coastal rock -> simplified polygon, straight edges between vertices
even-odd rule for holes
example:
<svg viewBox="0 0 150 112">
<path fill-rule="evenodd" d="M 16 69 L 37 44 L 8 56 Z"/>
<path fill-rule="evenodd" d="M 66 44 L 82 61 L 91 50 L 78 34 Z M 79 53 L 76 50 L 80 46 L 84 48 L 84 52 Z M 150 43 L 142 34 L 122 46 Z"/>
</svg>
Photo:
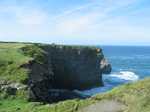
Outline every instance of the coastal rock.
<svg viewBox="0 0 150 112">
<path fill-rule="evenodd" d="M 30 73 L 28 81 L 29 95 L 29 100 L 34 101 L 52 102 L 56 102 L 60 100 L 70 99 L 77 98 L 84 98 L 88 96 L 83 96 L 78 92 L 72 91 L 76 89 L 78 90 L 82 90 L 98 86 L 103 86 L 102 75 L 104 73 L 110 73 L 111 71 L 111 66 L 105 59 L 101 49 L 95 47 L 79 46 L 72 46 L 52 45 L 44 45 L 40 47 L 44 50 L 45 60 L 47 60 L 43 63 L 39 63 L 34 60 L 31 61 L 27 64 L 22 66 L 30 69 Z"/>
<path fill-rule="evenodd" d="M 61 89 L 67 89 L 72 90 L 76 89 L 81 90 L 87 89 L 98 86 L 102 86 L 103 84 L 102 77 L 102 73 L 110 73 L 111 71 L 111 65 L 109 64 L 108 63 L 104 57 L 102 50 L 100 48 L 85 46 L 72 46 L 54 45 L 50 45 L 52 46 L 48 46 L 44 47 L 46 52 L 49 54 L 49 60 L 51 60 L 53 72 L 54 74 L 54 80 L 53 84 L 54 88 Z"/>
<path fill-rule="evenodd" d="M 29 98 L 29 100 L 33 101 L 37 101 L 52 102 L 52 100 L 49 94 L 49 90 L 52 89 L 53 76 L 54 76 L 51 65 L 51 64 L 47 59 L 46 63 L 41 64 L 36 62 L 34 60 L 30 61 L 27 65 L 23 65 L 27 68 L 30 69 L 30 73 L 28 81 Z M 47 58 L 47 56 L 44 57 Z"/>
<path fill-rule="evenodd" d="M 100 64 L 100 68 L 102 71 L 102 73 L 106 74 L 110 74 L 112 68 L 111 67 L 111 66 L 105 58 L 101 60 Z"/>
<path fill-rule="evenodd" d="M 89 96 L 84 96 L 74 91 L 67 90 L 63 89 L 50 89 L 49 92 L 50 97 L 53 102 L 62 101 L 62 100 L 71 99 L 78 98 L 83 99 L 88 97 Z"/>
<path fill-rule="evenodd" d="M 60 101 L 68 99 L 80 98 L 81 99 L 87 98 L 89 96 L 84 96 L 78 93 L 78 92 L 62 89 L 54 89 L 47 86 L 45 82 L 41 82 L 34 84 L 31 86 L 30 86 L 29 90 L 30 88 L 29 92 L 30 98 L 29 100 L 34 101 L 40 101 L 47 102 L 51 103 Z"/>
</svg>

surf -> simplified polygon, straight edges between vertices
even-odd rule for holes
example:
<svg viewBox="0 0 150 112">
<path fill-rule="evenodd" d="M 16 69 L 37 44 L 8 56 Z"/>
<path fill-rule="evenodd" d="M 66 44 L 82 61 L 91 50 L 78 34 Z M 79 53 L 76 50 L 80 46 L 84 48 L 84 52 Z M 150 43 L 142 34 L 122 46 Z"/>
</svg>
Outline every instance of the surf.
<svg viewBox="0 0 150 112">
<path fill-rule="evenodd" d="M 91 89 L 82 91 L 83 94 L 88 95 L 94 95 L 96 94 L 105 92 L 112 89 L 117 86 L 123 84 L 136 81 L 139 80 L 139 76 L 135 73 L 131 71 L 122 71 L 118 72 L 115 72 L 109 75 L 103 75 L 104 86 L 102 87 L 93 88 Z"/>
</svg>

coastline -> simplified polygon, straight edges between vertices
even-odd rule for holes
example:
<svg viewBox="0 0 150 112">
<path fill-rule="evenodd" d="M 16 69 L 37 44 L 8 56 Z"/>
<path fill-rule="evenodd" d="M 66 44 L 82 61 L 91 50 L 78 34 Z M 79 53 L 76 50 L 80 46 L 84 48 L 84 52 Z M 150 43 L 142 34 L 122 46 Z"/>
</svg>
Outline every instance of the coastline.
<svg viewBox="0 0 150 112">
<path fill-rule="evenodd" d="M 138 78 L 134 72 L 124 71 L 125 72 L 121 72 L 123 71 L 115 73 L 113 71 L 111 74 L 107 75 L 103 78 L 104 81 L 112 83 L 111 80 L 112 81 L 119 81 L 119 82 L 113 83 L 114 84 L 113 88 L 109 88 L 109 89 L 101 93 L 97 92 L 96 94 L 95 91 L 91 94 L 95 96 L 93 96 L 89 98 L 85 98 L 81 99 L 82 98 L 77 95 L 82 94 L 78 91 L 74 91 L 78 94 L 71 93 L 73 92 L 67 91 L 65 90 L 61 91 L 57 89 L 53 89 L 51 92 L 55 93 L 60 92 L 66 95 L 70 94 L 75 96 L 74 99 L 68 99 L 64 101 L 54 102 L 51 104 L 46 102 L 27 100 L 27 98 L 28 92 L 26 91 L 28 87 L 24 84 L 24 79 L 26 79 L 27 78 L 25 74 L 21 74 L 21 75 L 23 75 L 18 77 L 19 74 L 16 74 L 16 76 L 10 77 L 9 76 L 10 82 L 0 81 L 0 89 L 1 87 L 0 96 L 0 111 L 17 112 L 35 112 L 33 111 L 40 112 L 78 112 L 82 111 L 85 112 L 90 111 L 91 107 L 107 110 L 107 108 L 103 108 L 106 104 L 113 105 L 113 108 L 110 107 L 111 110 L 118 111 L 124 111 L 128 110 L 130 112 L 149 112 L 150 108 L 148 101 L 149 102 L 150 101 L 149 97 L 150 79 L 148 78 L 139 81 Z M 21 44 L 14 44 L 13 46 L 9 47 L 7 42 L 7 44 L 4 48 L 4 46 L 0 46 L 1 47 L 1 51 L 5 51 L 6 50 L 7 52 L 3 54 L 1 52 L 1 56 L 2 58 L 2 55 L 4 60 L 2 65 L 0 66 L 2 67 L 9 67 L 6 69 L 4 70 L 15 70 L 13 74 L 19 67 L 19 73 L 26 73 L 29 71 L 24 71 L 24 69 L 20 69 L 20 67 L 29 67 L 28 64 L 34 65 L 32 59 L 33 61 L 33 56 L 32 58 L 27 56 L 21 55 L 22 51 L 17 49 L 25 46 Z M 34 52 L 34 54 L 37 54 L 35 58 L 38 63 L 43 64 L 41 61 L 44 62 L 43 57 L 44 56 L 39 53 L 46 53 L 42 51 L 37 47 L 33 47 L 35 51 Z M 47 68 L 50 68 L 44 65 L 42 69 L 40 68 L 35 68 L 36 71 L 40 69 L 42 70 L 40 71 L 47 71 Z M 22 84 L 14 83 L 16 84 L 11 84 L 13 80 L 18 81 L 23 81 Z M 38 81 L 41 81 L 43 78 L 45 83 L 46 82 L 45 78 L 41 77 L 42 75 L 38 78 Z M 43 86 L 40 86 L 42 90 L 42 95 L 45 95 L 44 91 Z M 16 61 L 15 60 L 17 61 L 17 65 L 16 69 L 14 69 L 16 67 L 12 64 Z M 4 74 L 3 78 L 8 78 L 6 73 L 10 73 L 5 71 L 5 76 Z M 22 61 L 24 63 L 29 62 L 31 62 L 27 64 L 23 64 L 22 66 Z M 121 84 L 120 81 L 122 81 L 126 79 L 125 83 L 121 82 Z M 41 83 L 36 83 L 37 85 L 41 84 L 46 85 L 40 82 Z M 13 59 L 13 61 L 8 60 L 10 59 L 8 58 Z M 7 54 L 10 57 L 6 58 Z M 9 49 L 12 49 L 13 47 L 14 49 L 9 51 Z M 33 53 L 31 52 L 29 48 L 29 53 Z M 51 72 L 47 73 L 51 75 Z M 114 85 L 118 83 L 120 85 Z M 13 67 L 13 69 L 9 68 L 10 67 Z M 36 81 L 34 78 L 33 82 Z M 146 105 L 146 107 L 144 106 L 142 105 Z M 111 64 L 114 65 L 114 63 Z M 8 54 L 10 51 L 9 55 Z M 128 82 L 133 82 L 131 83 Z"/>
</svg>

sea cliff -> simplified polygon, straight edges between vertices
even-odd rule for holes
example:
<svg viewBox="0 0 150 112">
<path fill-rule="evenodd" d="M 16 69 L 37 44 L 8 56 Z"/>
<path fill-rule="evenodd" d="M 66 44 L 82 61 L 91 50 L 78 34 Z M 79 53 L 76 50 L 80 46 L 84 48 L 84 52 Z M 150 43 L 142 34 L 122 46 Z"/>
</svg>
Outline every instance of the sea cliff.
<svg viewBox="0 0 150 112">
<path fill-rule="evenodd" d="M 54 76 L 55 74 L 53 67 L 54 67 L 53 63 L 56 62 L 58 57 L 51 57 L 51 56 L 55 50 L 63 49 L 67 46 L 46 45 L 26 43 L 0 43 L 0 112 L 99 112 L 99 110 L 103 112 L 109 111 L 114 112 L 150 112 L 150 78 L 145 79 L 141 81 L 135 82 L 130 84 L 126 84 L 115 88 L 112 90 L 105 93 L 96 95 L 86 99 L 81 99 L 81 96 L 75 92 L 72 92 L 72 88 L 81 88 L 78 86 L 67 86 L 62 84 L 65 89 L 61 89 L 60 84 L 56 85 L 54 84 L 57 82 Z M 106 61 L 102 55 L 102 50 L 97 50 L 103 58 L 100 62 L 99 67 L 102 73 L 109 73 L 111 69 L 110 65 Z M 79 48 L 72 47 L 77 56 Z M 82 66 L 89 63 L 80 63 L 78 67 Z M 87 87 L 92 87 L 98 84 L 93 84 Z M 70 55 L 68 58 L 69 60 L 72 56 L 72 52 Z M 64 54 L 68 54 L 69 52 L 64 51 Z M 95 47 L 93 53 L 95 57 L 95 49 L 96 51 Z M 84 60 L 88 62 L 89 57 Z M 54 104 L 55 100 L 60 102 Z M 73 57 L 73 60 L 77 60 L 76 57 Z M 72 49 L 70 45 L 67 49 Z M 64 99 L 68 99 L 64 101 L 59 101 Z M 58 52 L 59 56 L 62 53 Z M 61 67 L 57 70 L 62 70 Z M 81 71 L 86 74 L 86 71 Z M 62 61 L 68 61 L 67 59 Z M 77 99 L 72 99 L 73 97 Z M 58 66 L 58 64 L 54 66 Z M 92 64 L 95 66 L 96 64 Z M 71 67 L 72 70 L 72 64 Z M 73 100 L 67 100 L 71 99 Z"/>
<path fill-rule="evenodd" d="M 51 103 L 57 101 L 76 98 L 85 98 L 78 93 L 71 91 L 76 89 L 81 90 L 90 88 L 98 86 L 103 86 L 102 75 L 104 73 L 111 73 L 111 66 L 106 60 L 101 49 L 95 47 L 85 46 L 74 46 L 56 45 L 52 44 L 50 45 L 42 44 L 20 43 L 1 43 L 0 48 L 2 56 L 1 57 L 1 65 L 0 86 L 2 91 L 10 94 L 11 95 L 16 95 L 19 91 L 23 91 L 26 93 L 27 97 L 30 101 L 36 101 L 49 102 Z"/>
</svg>

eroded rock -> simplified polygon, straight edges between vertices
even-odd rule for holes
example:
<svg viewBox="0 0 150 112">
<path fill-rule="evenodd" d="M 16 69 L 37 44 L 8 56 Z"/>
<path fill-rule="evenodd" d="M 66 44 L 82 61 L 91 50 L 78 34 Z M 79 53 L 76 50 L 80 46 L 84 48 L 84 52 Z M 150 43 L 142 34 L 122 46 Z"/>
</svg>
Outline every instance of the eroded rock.
<svg viewBox="0 0 150 112">
<path fill-rule="evenodd" d="M 28 63 L 28 64 L 23 66 L 31 70 L 29 77 L 28 85 L 29 91 L 29 99 L 33 101 L 55 102 L 62 100 L 77 98 L 85 98 L 88 96 L 83 96 L 79 93 L 75 91 L 72 90 L 76 89 L 81 90 L 90 88 L 98 86 L 103 86 L 102 75 L 102 73 L 110 73 L 111 71 L 111 66 L 105 59 L 101 49 L 95 48 L 86 47 L 72 46 L 49 45 L 45 45 L 41 47 L 43 48 L 45 52 L 45 62 L 41 64 L 33 60 Z"/>
</svg>

